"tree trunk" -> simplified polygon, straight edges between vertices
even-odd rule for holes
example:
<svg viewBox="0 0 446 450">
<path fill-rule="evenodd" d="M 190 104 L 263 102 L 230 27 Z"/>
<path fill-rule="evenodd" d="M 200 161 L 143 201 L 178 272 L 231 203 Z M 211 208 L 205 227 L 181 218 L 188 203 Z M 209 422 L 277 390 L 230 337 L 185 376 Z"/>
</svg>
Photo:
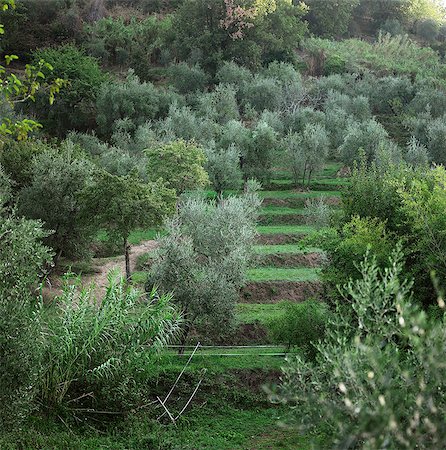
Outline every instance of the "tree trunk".
<svg viewBox="0 0 446 450">
<path fill-rule="evenodd" d="M 130 262 L 129 252 L 130 250 L 130 246 L 128 243 L 127 238 L 124 238 L 124 246 L 125 260 L 126 280 L 128 282 L 130 282 L 131 277 Z"/>
<path fill-rule="evenodd" d="M 181 336 L 180 346 L 178 352 L 179 356 L 180 355 L 184 354 L 185 346 L 187 337 L 192 326 L 192 322 L 188 321 L 187 321 L 184 328 L 182 338 Z"/>
</svg>

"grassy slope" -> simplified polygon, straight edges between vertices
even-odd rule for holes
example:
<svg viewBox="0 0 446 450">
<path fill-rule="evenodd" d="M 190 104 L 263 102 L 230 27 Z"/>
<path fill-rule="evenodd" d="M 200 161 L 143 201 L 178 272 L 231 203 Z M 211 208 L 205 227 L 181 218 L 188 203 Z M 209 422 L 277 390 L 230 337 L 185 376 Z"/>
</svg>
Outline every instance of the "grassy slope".
<svg viewBox="0 0 446 450">
<path fill-rule="evenodd" d="M 279 281 L 289 281 L 293 282 L 310 281 L 314 281 L 318 279 L 318 269 L 308 268 L 286 268 L 266 267 L 264 268 L 257 268 L 249 269 L 247 276 L 248 280 L 254 282 Z"/>
<path fill-rule="evenodd" d="M 254 250 L 256 254 L 264 255 L 283 254 L 303 254 L 313 252 L 321 252 L 321 249 L 314 247 L 303 247 L 297 244 L 285 244 L 281 245 L 258 245 L 254 246 Z"/>
</svg>

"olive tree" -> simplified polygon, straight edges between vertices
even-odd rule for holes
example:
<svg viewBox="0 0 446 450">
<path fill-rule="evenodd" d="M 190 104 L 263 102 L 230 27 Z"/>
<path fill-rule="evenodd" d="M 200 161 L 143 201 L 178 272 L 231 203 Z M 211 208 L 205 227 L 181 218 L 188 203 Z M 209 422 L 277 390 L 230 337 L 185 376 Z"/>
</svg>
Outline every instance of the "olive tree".
<svg viewBox="0 0 446 450">
<path fill-rule="evenodd" d="M 96 175 L 94 182 L 85 189 L 82 195 L 83 203 L 92 223 L 105 229 L 108 234 L 121 240 L 125 255 L 126 277 L 129 281 L 131 276 L 128 238 L 133 229 L 158 225 L 163 221 L 165 217 L 172 213 L 175 205 L 175 192 L 165 187 L 161 180 L 154 183 L 144 183 L 134 176 L 116 176 L 103 171 Z"/>
<path fill-rule="evenodd" d="M 79 149 L 72 144 L 68 143 L 60 148 L 50 148 L 34 157 L 31 166 L 31 180 L 30 184 L 21 189 L 18 196 L 18 212 L 29 219 L 39 219 L 43 221 L 45 229 L 52 232 L 45 241 L 55 252 L 55 264 L 61 255 L 70 256 L 83 255 L 90 241 L 93 232 L 83 217 L 83 210 L 84 206 L 80 198 L 80 194 L 90 180 L 92 172 L 92 164 L 83 159 Z M 95 214 L 93 209 L 90 214 Z"/>
<path fill-rule="evenodd" d="M 166 224 L 167 234 L 159 239 L 159 246 L 151 271 L 150 281 L 164 292 L 173 291 L 175 301 L 183 310 L 187 321 L 182 341 L 183 346 L 192 326 L 198 324 L 214 324 L 220 331 L 225 324 L 231 324 L 234 318 L 235 308 L 251 257 L 252 247 L 256 234 L 255 225 L 257 213 L 261 201 L 256 193 L 257 183 L 249 183 L 247 191 L 242 197 L 230 197 L 219 202 L 209 202 L 202 198 L 187 198 L 181 204 L 175 217 Z"/>
<path fill-rule="evenodd" d="M 290 164 L 292 168 L 294 181 L 296 184 L 300 182 L 304 185 L 306 181 L 310 185 L 311 178 L 315 171 L 321 168 L 328 155 L 329 147 L 329 139 L 326 131 L 324 127 L 320 125 L 307 124 L 302 133 L 298 134 L 294 133 L 287 136 L 284 141 Z"/>
<path fill-rule="evenodd" d="M 187 142 L 182 140 L 178 140 L 162 145 L 148 149 L 145 152 L 147 159 L 147 176 L 150 181 L 155 181 L 162 178 L 168 188 L 174 189 L 178 195 L 186 191 L 201 188 L 207 185 L 209 180 L 206 172 L 203 167 L 206 161 L 206 157 L 203 149 L 192 142 Z"/>
<path fill-rule="evenodd" d="M 239 189 L 242 183 L 242 173 L 240 167 L 240 152 L 234 144 L 230 145 L 227 149 L 217 148 L 212 142 L 205 150 L 207 161 L 205 167 L 208 173 L 210 181 L 219 196 L 225 189 Z"/>
</svg>

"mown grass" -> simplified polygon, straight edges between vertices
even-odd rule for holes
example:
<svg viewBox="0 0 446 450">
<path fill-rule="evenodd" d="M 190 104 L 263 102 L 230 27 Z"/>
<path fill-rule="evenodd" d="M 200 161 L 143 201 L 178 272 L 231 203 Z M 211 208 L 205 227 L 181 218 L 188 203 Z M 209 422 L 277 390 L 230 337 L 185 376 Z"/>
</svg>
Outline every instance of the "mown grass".
<svg viewBox="0 0 446 450">
<path fill-rule="evenodd" d="M 307 213 L 307 210 L 304 208 L 295 208 L 279 206 L 267 206 L 262 208 L 261 209 L 261 215 L 302 215 Z"/>
<path fill-rule="evenodd" d="M 238 303 L 237 306 L 236 315 L 238 323 L 245 323 L 249 324 L 258 321 L 264 324 L 268 322 L 272 319 L 280 317 L 284 311 L 284 303 L 264 304 L 258 304 Z"/>
<path fill-rule="evenodd" d="M 263 234 L 306 234 L 311 233 L 316 231 L 315 227 L 308 225 L 269 225 L 265 226 L 258 226 L 257 229 L 258 233 Z"/>
<path fill-rule="evenodd" d="M 314 281 L 318 279 L 318 269 L 310 268 L 285 268 L 267 267 L 265 268 L 257 268 L 249 269 L 247 275 L 247 279 L 252 282 L 281 281 L 289 281 L 293 282 L 308 281 Z"/>
<path fill-rule="evenodd" d="M 275 191 L 260 191 L 259 193 L 260 197 L 265 198 L 279 199 L 298 198 L 310 198 L 322 196 L 330 197 L 341 196 L 341 191 L 337 190 L 315 191 L 305 191 L 281 190 Z"/>
<path fill-rule="evenodd" d="M 302 254 L 316 252 L 321 252 L 322 250 L 316 247 L 303 247 L 298 244 L 284 244 L 280 245 L 258 245 L 254 246 L 254 250 L 256 254 L 266 255 L 283 254 Z"/>
</svg>

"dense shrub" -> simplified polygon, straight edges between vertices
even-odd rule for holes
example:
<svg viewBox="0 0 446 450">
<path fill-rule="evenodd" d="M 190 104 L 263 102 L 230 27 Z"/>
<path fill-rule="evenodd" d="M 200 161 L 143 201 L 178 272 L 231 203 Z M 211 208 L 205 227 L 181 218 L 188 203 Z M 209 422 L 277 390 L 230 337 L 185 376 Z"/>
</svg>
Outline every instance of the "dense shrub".
<svg viewBox="0 0 446 450">
<path fill-rule="evenodd" d="M 230 145 L 227 149 L 216 148 L 215 144 L 210 144 L 205 149 L 206 161 L 205 168 L 209 176 L 209 179 L 214 189 L 220 194 L 225 190 L 232 189 L 236 190 L 240 188 L 242 183 L 242 173 L 240 167 L 240 152 L 234 144 Z"/>
<path fill-rule="evenodd" d="M 162 19 L 152 15 L 141 20 L 133 19 L 126 23 L 122 17 L 115 18 L 111 17 L 101 19 L 83 28 L 86 38 L 85 46 L 91 55 L 101 59 L 104 64 L 118 65 L 134 69 L 136 74 L 146 81 L 150 77 L 152 66 L 161 62 L 162 52 L 171 29 L 171 21 L 169 16 Z"/>
<path fill-rule="evenodd" d="M 274 342 L 286 345 L 288 349 L 295 347 L 310 359 L 314 358 L 316 351 L 315 345 L 324 339 L 325 331 L 330 315 L 327 305 L 317 301 L 307 299 L 304 303 L 298 303 L 286 302 L 282 313 L 280 316 L 269 321 L 267 325 L 272 338 Z"/>
<path fill-rule="evenodd" d="M 185 63 L 179 63 L 169 67 L 169 78 L 170 82 L 179 93 L 182 94 L 204 90 L 208 82 L 208 77 L 204 71 L 197 65 L 191 66 Z"/>
<path fill-rule="evenodd" d="M 358 160 L 360 156 L 360 150 L 362 149 L 369 163 L 375 159 L 379 147 L 383 145 L 388 138 L 388 134 L 384 128 L 377 122 L 373 119 L 362 122 L 350 122 L 346 131 L 344 141 L 340 148 L 342 160 L 346 164 L 352 166 L 354 162 Z"/>
<path fill-rule="evenodd" d="M 158 296 L 156 291 L 152 291 L 146 301 L 141 301 L 141 295 L 137 290 L 127 289 L 123 280 L 110 275 L 104 296 L 99 299 L 94 296 L 92 289 L 78 290 L 76 284 L 67 285 L 55 304 L 56 311 L 47 323 L 47 336 L 39 397 L 43 407 L 61 413 L 69 413 L 73 407 L 86 407 L 101 408 L 113 401 L 115 410 L 131 403 L 131 389 L 139 389 L 131 380 L 143 372 L 148 373 L 161 349 L 180 335 L 180 317 L 171 305 L 171 299 L 169 295 Z M 115 398 L 106 398 L 111 391 Z"/>
<path fill-rule="evenodd" d="M 42 335 L 41 334 L 40 306 L 31 296 L 31 290 L 38 287 L 39 276 L 43 275 L 51 260 L 50 249 L 42 245 L 41 240 L 49 234 L 42 229 L 41 222 L 3 215 L 0 210 L 0 237 L 2 250 L 0 254 L 0 405 L 0 429 L 5 430 L 12 427 L 20 427 L 23 421 L 36 406 L 34 402 L 37 391 L 36 385 L 39 379 L 40 373 Z"/>
<path fill-rule="evenodd" d="M 404 156 L 405 161 L 410 165 L 414 167 L 420 166 L 424 166 L 424 167 L 428 165 L 431 158 L 426 147 L 422 144 L 413 136 L 408 143 L 406 147 L 406 152 Z"/>
<path fill-rule="evenodd" d="M 267 78 L 261 75 L 256 74 L 251 82 L 242 86 L 241 97 L 243 105 L 249 105 L 254 108 L 257 112 L 261 112 L 266 109 L 273 111 L 277 109 L 281 102 L 281 95 L 282 91 L 280 86 L 276 79 L 272 78 Z"/>
<path fill-rule="evenodd" d="M 427 18 L 428 19 L 423 19 L 418 22 L 416 26 L 416 31 L 419 36 L 425 40 L 431 42 L 436 40 L 439 34 L 440 28 L 439 22 L 433 19 Z"/>
<path fill-rule="evenodd" d="M 209 180 L 208 176 L 203 167 L 206 161 L 206 157 L 203 148 L 192 143 L 179 140 L 158 147 L 147 149 L 145 153 L 147 158 L 147 175 L 150 181 L 156 182 L 161 178 L 169 188 L 174 189 L 178 196 L 186 191 L 197 189 L 206 186 Z"/>
<path fill-rule="evenodd" d="M 32 140 L 20 141 L 8 140 L 3 147 L 2 151 L 0 151 L 0 162 L 6 174 L 10 177 L 13 182 L 13 186 L 14 190 L 18 190 L 31 182 L 32 174 L 32 162 L 34 157 L 50 149 L 50 146 L 40 141 Z"/>
<path fill-rule="evenodd" d="M 310 184 L 313 174 L 322 167 L 328 155 L 329 147 L 329 139 L 324 127 L 317 124 L 315 125 L 309 124 L 304 127 L 303 133 L 299 134 L 289 134 L 285 139 L 284 143 L 292 170 L 295 184 L 301 183 L 304 185 L 305 183 Z"/>
<path fill-rule="evenodd" d="M 213 92 L 207 93 L 199 97 L 199 110 L 203 116 L 222 125 L 226 124 L 230 120 L 239 120 L 239 110 L 236 97 L 236 90 L 232 85 L 218 84 Z"/>
<path fill-rule="evenodd" d="M 161 122 L 157 124 L 159 135 L 167 142 L 178 139 L 189 141 L 193 140 L 203 145 L 212 140 L 216 140 L 220 132 L 221 126 L 217 123 L 210 119 L 200 117 L 189 107 L 184 106 L 180 107 L 174 104 L 169 110 L 168 116 Z"/>
<path fill-rule="evenodd" d="M 69 256 L 78 256 L 85 253 L 91 238 L 92 231 L 82 219 L 83 205 L 80 197 L 80 193 L 91 179 L 92 165 L 80 157 L 77 148 L 69 143 L 60 149 L 54 148 L 49 149 L 37 155 L 33 160 L 31 166 L 31 182 L 19 192 L 18 211 L 27 218 L 43 220 L 46 230 L 53 232 L 44 241 L 56 252 L 56 260 L 60 255 Z"/>
<path fill-rule="evenodd" d="M 342 0 L 335 3 L 322 0 L 309 0 L 307 3 L 309 7 L 309 15 L 308 17 L 311 31 L 318 35 L 328 36 L 332 37 L 344 35 L 348 30 L 349 24 L 351 20 L 353 11 L 360 1 L 361 0 Z"/>
<path fill-rule="evenodd" d="M 238 300 L 240 287 L 244 284 L 246 271 L 251 258 L 252 245 L 256 234 L 255 223 L 258 208 L 261 202 L 254 190 L 249 189 L 241 198 L 231 197 L 216 203 L 211 203 L 199 198 L 190 198 L 181 203 L 175 218 L 167 223 L 167 235 L 159 239 L 159 249 L 151 269 L 150 282 L 160 287 L 162 292 L 173 290 L 175 302 L 183 309 L 188 325 L 185 330 L 183 344 L 192 325 L 213 324 L 217 334 L 222 334 L 233 323 L 236 304 Z"/>
<path fill-rule="evenodd" d="M 105 136 L 109 136 L 112 134 L 114 123 L 120 119 L 130 119 L 132 123 L 135 127 L 158 117 L 163 111 L 164 106 L 164 114 L 167 110 L 164 98 L 167 94 L 156 88 L 152 83 L 146 82 L 141 83 L 137 77 L 131 71 L 127 77 L 125 82 L 109 82 L 102 85 L 98 95 L 96 104 L 98 131 Z"/>
<path fill-rule="evenodd" d="M 433 120 L 427 125 L 427 137 L 428 141 L 427 145 L 429 153 L 432 159 L 435 163 L 442 164 L 446 164 L 446 117 L 444 116 Z"/>
<path fill-rule="evenodd" d="M 327 438 L 331 447 L 345 447 L 353 445 L 360 449 L 381 448 L 387 445 L 391 448 L 400 449 L 416 446 L 420 448 L 435 449 L 442 445 L 446 437 L 443 420 L 446 407 L 443 396 L 437 394 L 444 389 L 444 380 L 442 374 L 445 337 L 445 329 L 442 309 L 438 320 L 431 320 L 411 302 L 410 282 L 405 281 L 400 257 L 396 255 L 385 269 L 380 270 L 373 261 L 368 260 L 360 266 L 361 279 L 348 285 L 343 291 L 352 304 L 348 312 L 345 307 L 335 315 L 326 340 L 318 346 L 315 363 L 297 357 L 284 369 L 282 387 L 278 395 L 273 395 L 271 399 L 289 403 L 293 419 L 307 431 L 318 425 L 322 415 L 328 422 L 332 431 Z M 444 309 L 444 303 L 441 296 L 438 304 Z"/>
<path fill-rule="evenodd" d="M 224 62 L 221 66 L 217 71 L 216 76 L 217 81 L 220 83 L 232 84 L 236 86 L 239 86 L 246 83 L 250 83 L 252 80 L 252 75 L 250 71 L 246 68 L 237 64 L 232 61 Z"/>
<path fill-rule="evenodd" d="M 30 105 L 30 109 L 35 112 L 47 130 L 62 137 L 71 129 L 85 130 L 94 126 L 94 104 L 101 85 L 107 78 L 100 68 L 96 59 L 88 56 L 73 45 L 66 45 L 58 48 L 50 48 L 39 50 L 33 53 L 33 61 L 37 62 L 42 59 L 53 66 L 53 70 L 45 72 L 46 78 L 50 82 L 56 78 L 62 78 L 68 81 L 68 85 L 63 90 L 63 95 L 58 96 L 52 107 L 48 109 L 48 101 L 45 95 L 39 95 L 35 103 Z"/>
</svg>

